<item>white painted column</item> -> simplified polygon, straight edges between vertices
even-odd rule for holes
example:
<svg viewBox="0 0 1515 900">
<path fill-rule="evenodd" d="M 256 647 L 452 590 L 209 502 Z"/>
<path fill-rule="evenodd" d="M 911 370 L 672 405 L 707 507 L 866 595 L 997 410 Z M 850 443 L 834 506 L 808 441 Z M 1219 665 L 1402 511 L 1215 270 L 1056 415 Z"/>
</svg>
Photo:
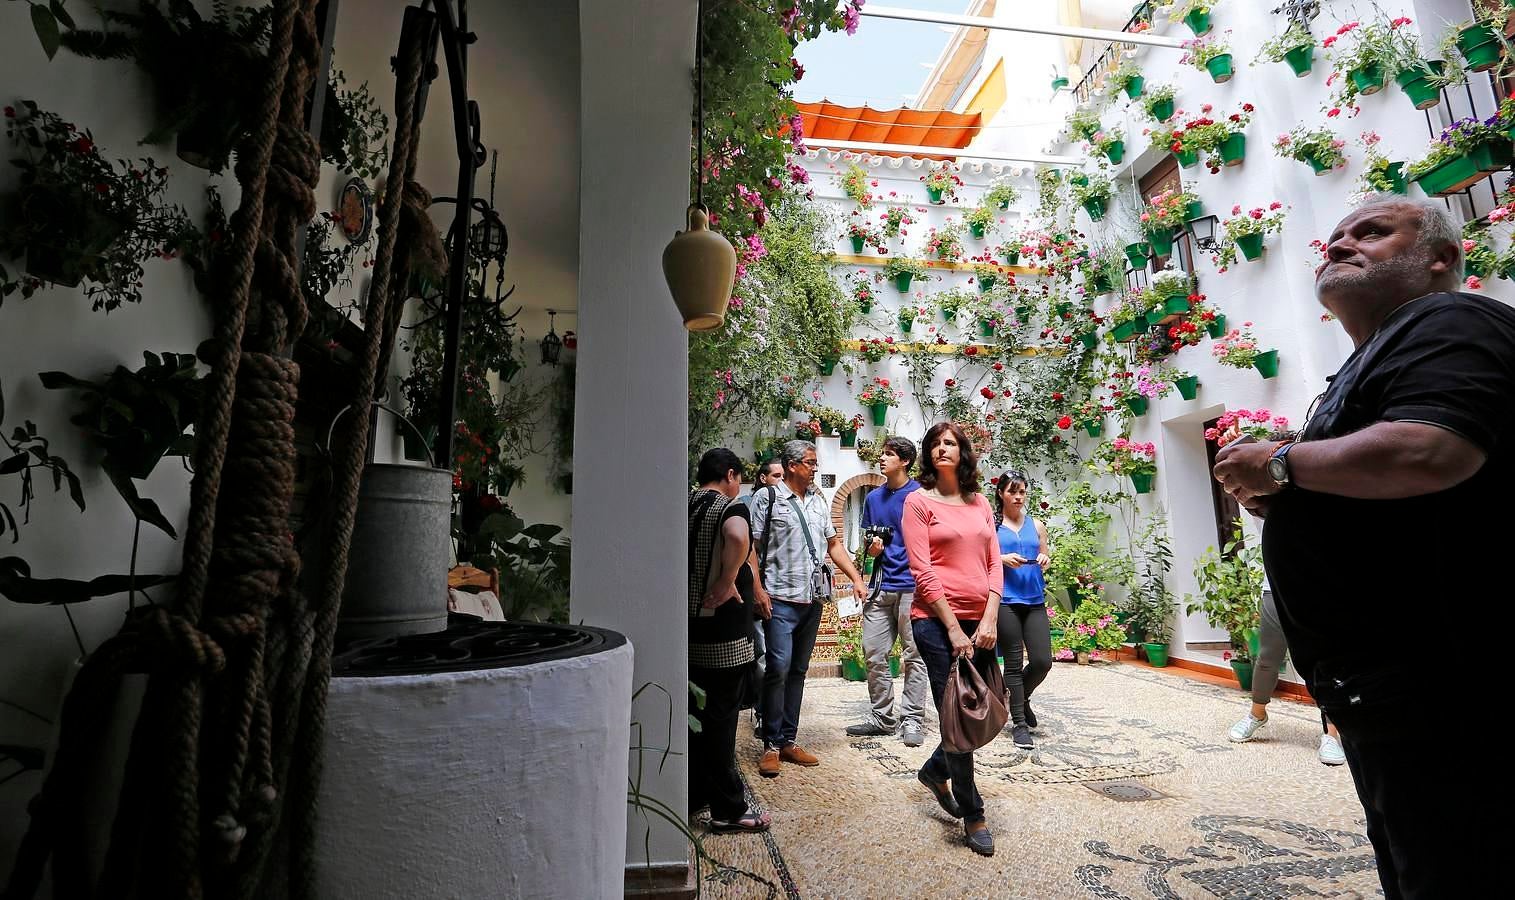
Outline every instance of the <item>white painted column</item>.
<svg viewBox="0 0 1515 900">
<path fill-rule="evenodd" d="M 672 748 L 683 753 L 687 744 L 687 626 L 683 602 L 686 579 L 687 339 L 661 273 L 662 250 L 683 222 L 689 186 L 695 0 L 580 0 L 582 147 L 578 357 L 573 510 L 574 534 L 571 619 L 625 633 L 635 646 L 634 686 L 656 681 L 672 695 Z M 670 825 L 654 824 L 648 853 L 643 850 L 644 820 L 634 814 L 627 834 L 628 864 L 682 864 L 688 859 L 685 841 Z M 687 764 L 684 756 L 671 756 L 660 774 L 655 756 L 648 754 L 642 790 L 681 812 L 687 803 Z M 649 691 L 631 712 L 651 745 L 670 732 L 670 709 L 661 692 Z"/>
</svg>

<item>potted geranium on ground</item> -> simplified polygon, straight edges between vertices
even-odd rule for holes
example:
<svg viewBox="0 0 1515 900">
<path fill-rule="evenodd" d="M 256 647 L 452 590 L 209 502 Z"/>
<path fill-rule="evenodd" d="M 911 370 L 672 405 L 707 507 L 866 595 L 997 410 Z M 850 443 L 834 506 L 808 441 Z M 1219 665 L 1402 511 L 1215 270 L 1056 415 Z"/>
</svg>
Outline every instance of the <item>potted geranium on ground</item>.
<svg viewBox="0 0 1515 900">
<path fill-rule="evenodd" d="M 1216 84 L 1228 82 L 1234 75 L 1233 60 L 1228 43 L 1229 29 L 1224 35 L 1194 38 L 1182 42 L 1181 46 L 1186 52 L 1179 62 L 1209 73 Z"/>
<path fill-rule="evenodd" d="M 1101 444 L 1095 455 L 1096 470 L 1116 475 L 1129 477 L 1136 493 L 1143 494 L 1151 492 L 1156 473 L 1155 444 L 1133 441 L 1123 437 L 1117 437 L 1111 441 Z"/>
<path fill-rule="evenodd" d="M 873 426 L 884 426 L 888 409 L 897 406 L 902 398 L 902 393 L 892 388 L 889 379 L 876 376 L 866 381 L 856 398 L 860 404 L 870 410 Z"/>
<path fill-rule="evenodd" d="M 1311 74 L 1315 44 L 1315 40 L 1308 28 L 1296 22 L 1291 22 L 1282 34 L 1263 42 L 1253 65 L 1259 62 L 1285 62 L 1298 78 Z"/>
<path fill-rule="evenodd" d="M 1223 235 L 1213 259 L 1220 272 L 1224 272 L 1236 262 L 1238 249 L 1245 259 L 1256 262 L 1264 252 L 1264 240 L 1267 235 L 1281 233 L 1287 210 L 1281 202 L 1274 200 L 1266 208 L 1256 207 L 1243 213 L 1241 205 L 1233 206 L 1231 217 L 1223 221 Z"/>
<path fill-rule="evenodd" d="M 1278 353 L 1277 349 L 1261 350 L 1255 337 L 1250 330 L 1252 322 L 1245 322 L 1241 329 L 1232 329 L 1212 345 L 1212 356 L 1223 365 L 1239 369 L 1256 368 L 1265 379 L 1276 377 L 1278 369 Z"/>
<path fill-rule="evenodd" d="M 1470 117 L 1456 121 L 1443 130 L 1440 136 L 1432 142 L 1426 155 L 1406 166 L 1406 178 L 1416 182 L 1429 196 L 1444 196 L 1456 192 L 1509 165 L 1512 159 L 1511 142 L 1503 131 L 1510 126 L 1496 117 L 1485 120 Z"/>
<path fill-rule="evenodd" d="M 1260 547 L 1243 545 L 1241 525 L 1238 521 L 1234 537 L 1218 554 L 1212 545 L 1196 562 L 1194 573 L 1201 595 L 1197 600 L 1193 595 L 1185 595 L 1186 614 L 1203 613 L 1210 624 L 1227 632 L 1231 649 L 1226 655 L 1243 690 L 1250 690 L 1253 654 L 1252 646 L 1260 621 L 1260 607 L 1263 577 Z"/>
<path fill-rule="evenodd" d="M 143 262 L 153 258 L 172 259 L 198 235 L 184 208 L 166 202 L 167 170 L 146 159 L 113 165 L 100 154 L 91 134 L 25 100 L 18 108 L 4 107 L 7 136 L 21 148 L 22 156 L 11 160 L 21 171 L 15 216 L 0 226 L 0 256 L 25 256 L 27 275 L 13 280 L 0 268 L 0 298 L 18 290 L 29 297 L 45 282 L 72 287 L 84 282 L 94 309 L 109 312 L 127 302 L 142 302 Z"/>
<path fill-rule="evenodd" d="M 1310 128 L 1302 126 L 1276 138 L 1273 146 L 1277 155 L 1308 163 L 1317 176 L 1325 175 L 1333 170 L 1346 167 L 1347 158 L 1344 152 L 1345 142 L 1337 137 L 1330 129 L 1323 127 Z"/>
<path fill-rule="evenodd" d="M 949 163 L 943 163 L 920 178 L 926 188 L 930 203 L 940 205 L 957 199 L 957 189 L 964 184 Z"/>
<path fill-rule="evenodd" d="M 841 668 L 842 677 L 847 681 L 860 682 L 867 680 L 867 673 L 862 638 L 862 616 L 855 616 L 844 620 L 838 629 L 836 646 Z"/>
</svg>

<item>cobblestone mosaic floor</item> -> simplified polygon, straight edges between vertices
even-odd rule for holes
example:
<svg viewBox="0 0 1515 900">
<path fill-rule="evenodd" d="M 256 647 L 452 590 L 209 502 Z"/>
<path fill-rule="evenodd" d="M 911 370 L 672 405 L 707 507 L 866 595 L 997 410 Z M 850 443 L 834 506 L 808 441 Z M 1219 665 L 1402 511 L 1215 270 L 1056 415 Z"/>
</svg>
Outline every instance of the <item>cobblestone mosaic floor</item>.
<svg viewBox="0 0 1515 900">
<path fill-rule="evenodd" d="M 1248 706 L 1244 693 L 1134 664 L 1055 667 L 1033 703 L 1042 723 L 1034 751 L 1017 750 L 1006 736 L 977 753 L 977 778 L 998 848 L 994 858 L 980 858 L 963 846 L 959 824 L 942 813 L 914 777 L 935 742 L 911 750 L 894 738 L 848 738 L 843 732 L 868 706 L 865 685 L 829 678 L 808 684 L 800 742 L 823 760 L 817 769 L 786 766 L 778 779 L 762 779 L 755 772 L 759 748 L 746 717 L 737 752 L 753 799 L 774 816 L 770 835 L 709 836 L 706 850 L 730 868 L 707 870 L 707 897 L 895 898 L 976 896 L 1014 898 L 1253 898 L 1381 896 L 1349 772 L 1316 761 L 1320 722 L 1313 707 L 1275 699 L 1261 740 L 1241 746 L 1227 742 L 1226 731 Z M 1117 798 L 1154 793 L 1156 798 L 1126 803 L 1098 791 L 1102 787 Z"/>
</svg>

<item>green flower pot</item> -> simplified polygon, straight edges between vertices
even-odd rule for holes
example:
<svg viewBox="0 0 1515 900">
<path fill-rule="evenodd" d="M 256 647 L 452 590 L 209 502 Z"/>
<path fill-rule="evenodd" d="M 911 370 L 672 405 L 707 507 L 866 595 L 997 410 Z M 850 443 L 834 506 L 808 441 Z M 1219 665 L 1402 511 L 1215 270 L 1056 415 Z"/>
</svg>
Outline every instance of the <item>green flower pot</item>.
<svg viewBox="0 0 1515 900">
<path fill-rule="evenodd" d="M 1107 207 L 1107 200 L 1102 198 L 1090 197 L 1084 201 L 1082 205 L 1089 217 L 1091 221 L 1099 221 L 1104 217 Z"/>
<path fill-rule="evenodd" d="M 1141 96 L 1144 91 L 1144 76 L 1137 75 L 1128 78 L 1123 86 L 1123 88 L 1128 97 L 1133 100 Z"/>
<path fill-rule="evenodd" d="M 865 315 L 871 313 L 872 301 L 860 301 L 860 311 Z"/>
<path fill-rule="evenodd" d="M 1124 153 L 1124 142 L 1121 140 L 1110 141 L 1105 152 L 1107 157 L 1112 164 L 1118 164 L 1122 161 Z"/>
<path fill-rule="evenodd" d="M 1131 267 L 1135 269 L 1145 269 L 1151 250 L 1150 243 L 1142 241 L 1126 245 L 1123 250 Z"/>
<path fill-rule="evenodd" d="M 819 370 L 821 375 L 826 376 L 833 374 L 835 367 L 839 361 L 839 357 L 829 356 L 823 358 L 819 364 Z"/>
<path fill-rule="evenodd" d="M 1447 160 L 1416 178 L 1416 182 L 1428 196 L 1442 196 L 1456 192 L 1480 180 L 1489 173 L 1501 170 L 1510 164 L 1512 156 L 1512 146 L 1507 140 L 1478 146 L 1468 155 Z"/>
<path fill-rule="evenodd" d="M 862 662 L 852 658 L 842 658 L 841 663 L 842 676 L 845 680 L 855 682 L 861 682 L 866 681 L 866 667 Z"/>
<path fill-rule="evenodd" d="M 1261 352 L 1254 358 L 1253 365 L 1261 374 L 1264 379 L 1270 379 L 1277 376 L 1279 361 L 1277 349 Z"/>
<path fill-rule="evenodd" d="M 1369 95 L 1376 93 L 1384 87 L 1384 74 L 1381 64 L 1373 63 L 1350 71 L 1349 76 L 1362 95 Z"/>
<path fill-rule="evenodd" d="M 1149 406 L 1148 398 L 1142 396 L 1124 397 L 1122 403 L 1126 406 L 1133 416 L 1138 417 L 1144 416 L 1148 410 Z"/>
<path fill-rule="evenodd" d="M 1097 273 L 1090 279 L 1089 288 L 1091 292 L 1097 295 L 1109 293 L 1114 291 L 1115 287 L 1107 273 L 1102 271 Z"/>
<path fill-rule="evenodd" d="M 1153 102 L 1150 107 L 1150 112 L 1156 121 L 1161 122 L 1165 122 L 1171 118 L 1175 112 L 1175 100 L 1171 98 Z"/>
<path fill-rule="evenodd" d="M 1256 660 L 1260 655 L 1260 629 L 1256 628 L 1249 628 L 1244 631 L 1244 638 L 1248 646 L 1251 659 Z"/>
<path fill-rule="evenodd" d="M 1223 314 L 1216 314 L 1214 319 L 1206 323 L 1205 327 L 1208 335 L 1212 338 L 1221 338 L 1226 332 L 1226 316 Z"/>
<path fill-rule="evenodd" d="M 930 204 L 941 205 L 943 202 L 943 189 L 937 189 L 928 187 L 927 191 Z"/>
<path fill-rule="evenodd" d="M 1161 309 L 1161 313 L 1158 317 L 1160 323 L 1167 321 L 1171 321 L 1173 317 L 1188 314 L 1190 307 L 1190 301 L 1187 295 L 1173 295 L 1166 298 Z"/>
<path fill-rule="evenodd" d="M 1297 77 L 1304 77 L 1310 74 L 1313 65 L 1314 45 L 1313 44 L 1289 50 L 1284 56 L 1284 60 Z"/>
<path fill-rule="evenodd" d="M 1056 318 L 1065 319 L 1071 315 L 1073 307 L 1071 301 L 1063 301 L 1054 304 L 1054 313 Z"/>
<path fill-rule="evenodd" d="M 897 678 L 900 676 L 901 668 L 901 656 L 889 656 L 888 660 L 891 676 Z"/>
<path fill-rule="evenodd" d="M 911 333 L 912 327 L 914 323 L 913 319 L 909 320 L 903 320 L 899 322 L 900 329 L 902 333 L 907 334 Z"/>
<path fill-rule="evenodd" d="M 1311 166 L 1316 176 L 1323 176 L 1328 174 L 1332 171 L 1334 167 L 1330 162 L 1312 155 L 1307 157 L 1305 161 Z"/>
<path fill-rule="evenodd" d="M 1002 255 L 1007 265 L 1014 266 L 1019 265 L 1020 253 L 1018 250 L 1007 250 Z"/>
<path fill-rule="evenodd" d="M 993 324 L 989 320 L 979 319 L 978 324 L 979 336 L 986 338 L 992 338 L 995 334 L 995 329 Z"/>
<path fill-rule="evenodd" d="M 1191 168 L 1198 164 L 1199 158 L 1199 154 L 1197 150 L 1183 150 L 1173 153 L 1182 168 Z"/>
<path fill-rule="evenodd" d="M 985 292 L 992 288 L 997 282 L 997 276 L 993 275 L 979 276 L 977 280 L 978 288 L 980 292 Z"/>
<path fill-rule="evenodd" d="M 1204 213 L 1203 205 L 1202 201 L 1196 201 L 1186 204 L 1185 211 L 1186 220 L 1191 221 L 1202 217 Z"/>
<path fill-rule="evenodd" d="M 1171 255 L 1173 251 L 1174 235 L 1169 229 L 1159 232 L 1148 232 L 1147 237 L 1154 256 L 1163 257 Z"/>
<path fill-rule="evenodd" d="M 952 322 L 955 318 L 957 310 L 950 307 L 941 307 L 939 311 L 944 322 Z"/>
<path fill-rule="evenodd" d="M 876 427 L 882 427 L 886 424 L 886 419 L 889 407 L 887 404 L 875 403 L 870 408 L 871 422 Z"/>
<path fill-rule="evenodd" d="M 1134 473 L 1129 476 L 1136 494 L 1146 494 L 1152 491 L 1155 474 L 1151 473 Z"/>
<path fill-rule="evenodd" d="M 1091 437 L 1096 438 L 1100 437 L 1102 433 L 1102 422 L 1097 421 L 1085 423 L 1084 427 L 1086 431 Z"/>
<path fill-rule="evenodd" d="M 857 430 L 848 428 L 841 431 L 841 437 L 840 446 L 844 448 L 855 448 L 857 439 Z"/>
<path fill-rule="evenodd" d="M 1405 163 L 1401 161 L 1390 162 L 1384 173 L 1390 182 L 1390 191 L 1395 194 L 1406 195 L 1408 191 L 1404 170 Z"/>
<path fill-rule="evenodd" d="M 1138 323 L 1133 321 L 1116 324 L 1111 332 L 1115 340 L 1121 342 L 1127 342 L 1134 339 Z"/>
<path fill-rule="evenodd" d="M 850 240 L 855 254 L 859 254 L 863 251 L 865 243 L 864 239 L 859 236 L 851 236 Z"/>
<path fill-rule="evenodd" d="M 1253 665 L 1251 661 L 1246 661 L 1231 659 L 1230 665 L 1236 676 L 1242 691 L 1251 691 L 1253 672 Z"/>
<path fill-rule="evenodd" d="M 893 281 L 898 292 L 902 293 L 908 293 L 914 276 L 910 273 L 903 273 L 895 276 Z"/>
<path fill-rule="evenodd" d="M 1264 237 L 1261 233 L 1244 235 L 1236 238 L 1236 244 L 1245 258 L 1249 261 L 1254 261 L 1260 258 L 1263 252 Z"/>
<path fill-rule="evenodd" d="M 1479 72 L 1493 68 L 1501 62 L 1502 48 L 1497 34 L 1493 28 L 1485 24 L 1474 24 L 1460 31 L 1456 40 L 1459 51 L 1472 71 Z"/>
<path fill-rule="evenodd" d="M 796 429 L 795 438 L 799 440 L 814 442 L 818 436 L 815 432 L 813 432 L 806 426 L 801 426 Z"/>
<path fill-rule="evenodd" d="M 1017 317 L 1022 323 L 1029 322 L 1033 314 L 1033 308 L 1028 304 L 1016 306 L 1015 310 Z"/>
<path fill-rule="evenodd" d="M 1079 340 L 1083 346 L 1089 349 L 1093 349 L 1097 346 L 1098 336 L 1096 332 L 1090 331 L 1079 334 Z"/>
<path fill-rule="evenodd" d="M 1219 150 L 1224 166 L 1233 167 L 1242 164 L 1245 154 L 1245 134 L 1237 132 L 1229 135 L 1219 144 Z"/>
<path fill-rule="evenodd" d="M 1052 79 L 1051 83 L 1051 87 L 1054 92 L 1060 90 L 1067 88 L 1069 84 L 1069 79 L 1062 76 L 1057 76 Z"/>
<path fill-rule="evenodd" d="M 1153 667 L 1162 668 L 1167 666 L 1169 661 L 1167 644 L 1145 642 L 1141 645 L 1146 654 L 1149 665 Z"/>
<path fill-rule="evenodd" d="M 1399 72 L 1395 77 L 1395 81 L 1409 98 L 1417 110 L 1429 109 L 1439 104 L 1441 96 L 1440 89 L 1428 80 L 1437 73 L 1433 65 L 1440 66 L 1440 60 L 1435 63 L 1426 62 Z"/>
<path fill-rule="evenodd" d="M 1178 390 L 1181 396 L 1185 400 L 1196 400 L 1199 381 L 1197 376 L 1187 376 L 1187 377 L 1176 379 L 1174 383 Z"/>
<path fill-rule="evenodd" d="M 1234 75 L 1232 54 L 1221 54 L 1206 62 L 1206 68 L 1215 83 L 1219 84 L 1228 82 Z"/>
<path fill-rule="evenodd" d="M 1008 210 L 1009 206 L 1009 200 L 1000 200 L 997 205 L 999 209 L 1004 210 Z"/>
<path fill-rule="evenodd" d="M 986 226 L 982 225 L 970 224 L 969 229 L 971 235 L 974 239 L 981 240 L 985 237 L 985 230 Z"/>
<path fill-rule="evenodd" d="M 1194 10 L 1182 18 L 1184 23 L 1196 37 L 1202 36 L 1212 31 L 1212 25 L 1210 21 L 1210 13 L 1206 11 Z"/>
</svg>

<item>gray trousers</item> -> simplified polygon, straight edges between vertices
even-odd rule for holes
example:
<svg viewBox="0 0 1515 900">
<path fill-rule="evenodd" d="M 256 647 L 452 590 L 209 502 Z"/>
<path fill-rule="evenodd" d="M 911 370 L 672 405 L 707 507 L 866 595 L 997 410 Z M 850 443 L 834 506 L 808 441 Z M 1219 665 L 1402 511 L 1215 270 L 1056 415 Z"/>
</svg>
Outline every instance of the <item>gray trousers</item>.
<svg viewBox="0 0 1515 900">
<path fill-rule="evenodd" d="M 913 592 L 883 592 L 874 600 L 864 603 L 862 643 L 867 666 L 867 680 L 871 704 L 871 720 L 882 728 L 893 730 L 906 722 L 922 727 L 924 711 L 930 700 L 930 683 L 924 660 L 916 646 L 910 620 Z M 897 714 L 888 656 L 897 636 L 902 644 L 901 662 L 904 687 Z"/>
<path fill-rule="evenodd" d="M 1287 646 L 1276 605 L 1273 600 L 1271 592 L 1266 592 L 1263 597 L 1260 610 L 1259 645 L 1258 657 L 1254 662 L 1252 689 L 1253 703 L 1266 705 L 1270 701 L 1276 687 L 1287 652 Z"/>
</svg>

